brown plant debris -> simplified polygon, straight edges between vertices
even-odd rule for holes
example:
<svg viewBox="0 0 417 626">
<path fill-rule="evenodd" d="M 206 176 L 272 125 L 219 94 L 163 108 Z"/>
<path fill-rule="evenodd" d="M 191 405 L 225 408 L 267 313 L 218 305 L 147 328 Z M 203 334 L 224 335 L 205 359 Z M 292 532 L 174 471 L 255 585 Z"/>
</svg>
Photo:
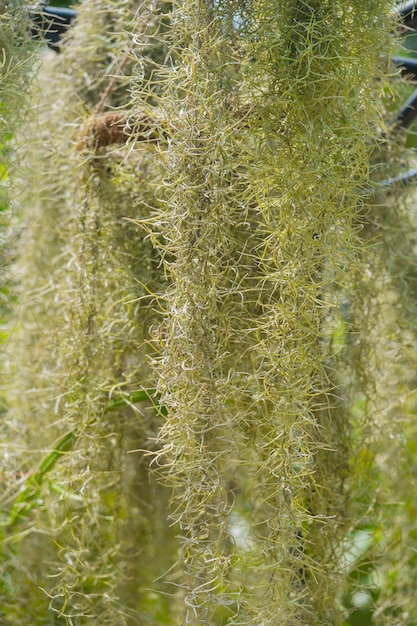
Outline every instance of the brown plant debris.
<svg viewBox="0 0 417 626">
<path fill-rule="evenodd" d="M 158 142 L 164 135 L 161 124 L 161 120 L 149 113 L 141 112 L 129 116 L 125 111 L 116 111 L 93 116 L 83 127 L 80 138 L 77 144 L 77 150 L 80 151 L 87 147 L 91 149 L 105 148 L 117 144 L 125 144 L 132 136 L 137 141 L 152 143 Z"/>
</svg>

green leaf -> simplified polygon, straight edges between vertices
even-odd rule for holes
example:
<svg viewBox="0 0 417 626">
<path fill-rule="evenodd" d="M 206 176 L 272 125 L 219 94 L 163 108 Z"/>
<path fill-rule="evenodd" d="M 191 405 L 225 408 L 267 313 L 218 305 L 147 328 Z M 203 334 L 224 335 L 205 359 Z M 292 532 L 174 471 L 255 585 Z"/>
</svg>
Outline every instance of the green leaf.
<svg viewBox="0 0 417 626">
<path fill-rule="evenodd" d="M 122 407 L 141 402 L 147 401 L 151 401 L 156 412 L 166 416 L 166 407 L 160 404 L 160 394 L 158 394 L 155 388 L 148 388 L 146 389 L 142 389 L 112 400 L 106 405 L 105 412 L 115 411 Z"/>
<path fill-rule="evenodd" d="M 13 505 L 7 525 L 12 525 L 26 517 L 34 507 L 40 494 L 40 488 L 47 473 L 50 472 L 62 455 L 71 448 L 74 438 L 74 433 L 71 431 L 64 436 L 58 443 L 54 449 L 43 459 L 37 471 L 31 475 L 27 482 L 25 489 L 17 496 Z"/>
</svg>

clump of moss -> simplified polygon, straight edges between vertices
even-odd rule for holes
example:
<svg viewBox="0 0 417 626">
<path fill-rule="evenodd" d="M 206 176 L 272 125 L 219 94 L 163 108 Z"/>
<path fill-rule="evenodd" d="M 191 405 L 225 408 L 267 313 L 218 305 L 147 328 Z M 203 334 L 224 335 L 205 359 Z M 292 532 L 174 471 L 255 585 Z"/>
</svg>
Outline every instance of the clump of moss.
<svg viewBox="0 0 417 626">
<path fill-rule="evenodd" d="M 25 115 L 30 118 L 27 94 L 34 71 L 33 55 L 34 47 L 30 41 L 27 8 L 19 1 L 11 3 L 0 2 L 0 45 L 2 53 L 0 65 L 0 273 L 0 344 L 1 360 L 0 369 L 3 382 L 6 377 L 4 347 L 7 342 L 16 306 L 16 301 L 13 289 L 13 281 L 8 270 L 15 254 L 15 226 L 10 189 L 10 178 L 18 169 L 19 165 L 15 153 L 16 133 L 23 124 Z M 4 622 L 11 595 L 10 590 L 11 585 L 7 570 L 7 562 L 3 531 L 0 529 L 0 552 L 2 564 L 0 570 L 0 619 Z M 13 455 L 9 451 L 7 436 L 2 423 L 1 463 L 2 467 L 1 475 L 3 481 Z M 0 394 L 0 412 L 3 418 L 7 410 L 7 403 L 2 382 Z"/>
<path fill-rule="evenodd" d="M 142 453 L 128 454 L 132 449 L 143 449 L 156 434 L 161 417 L 150 392 L 135 403 L 136 391 L 153 387 L 148 361 L 151 350 L 148 343 L 150 328 L 159 314 L 155 299 L 162 286 L 158 257 L 133 220 L 148 218 L 161 174 L 155 160 L 155 146 L 144 141 L 136 147 L 125 142 L 91 146 L 89 131 L 98 116 L 121 114 L 129 125 L 130 81 L 140 82 L 136 58 L 147 54 L 152 65 L 153 45 L 147 45 L 145 29 L 158 30 L 159 9 L 127 2 L 116 4 L 86 2 L 81 8 L 60 56 L 45 51 L 32 104 L 37 114 L 25 130 L 27 199 L 22 208 L 23 231 L 20 241 L 20 255 L 14 269 L 21 310 L 9 345 L 10 381 L 8 392 L 9 413 L 3 430 L 16 471 L 7 470 L 8 485 L 4 498 L 4 521 L 10 549 L 8 565 L 15 590 L 8 602 L 10 623 L 97 623 L 104 624 L 169 623 L 168 603 L 153 580 L 169 569 L 176 556 L 174 535 L 164 519 L 168 491 L 149 480 L 147 462 Z M 142 85 L 151 80 L 144 75 Z"/>
<path fill-rule="evenodd" d="M 354 604 L 345 592 L 345 611 L 340 605 L 344 580 L 376 601 L 375 582 L 359 574 L 365 562 L 387 580 L 390 571 L 376 561 L 380 496 L 364 494 L 369 480 L 380 480 L 394 452 L 381 444 L 378 431 L 386 426 L 404 363 L 400 349 L 413 345 L 414 293 L 412 269 L 402 273 L 396 248 L 410 226 L 405 208 L 391 213 L 368 205 L 372 174 L 383 158 L 384 94 L 392 26 L 388 2 L 306 1 L 185 0 L 174 7 L 159 1 L 105 3 L 85 0 L 59 58 L 45 55 L 33 101 L 37 119 L 27 129 L 28 188 L 20 257 L 14 268 L 21 308 L 9 349 L 8 415 L 3 425 L 4 475 L 5 582 L 13 577 L 4 618 L 11 623 L 258 625 L 340 624 Z M 407 575 L 397 586 L 386 584 L 375 620 L 397 614 L 398 593 L 405 593 Z M 356 558 L 361 531 L 372 548 Z M 408 329 L 405 343 L 392 339 L 399 328 Z M 407 237 L 407 259 L 412 259 L 412 239 Z M 165 520 L 170 499 L 172 528 Z M 393 299 L 383 301 L 387 283 Z M 397 379 L 388 385 L 391 365 Z M 402 226 L 391 231 L 396 215 Z M 392 316 L 400 307 L 400 325 Z"/>
<path fill-rule="evenodd" d="M 10 246 L 6 245 L 9 238 L 10 216 L 10 200 L 8 196 L 8 179 L 10 170 L 17 166 L 12 157 L 12 148 L 13 136 L 17 126 L 22 123 L 24 114 L 28 114 L 28 104 L 26 96 L 34 64 L 30 62 L 34 47 L 30 45 L 28 17 L 27 12 L 19 1 L 10 6 L 4 2 L 0 2 L 0 45 L 2 52 L 2 58 L 0 68 L 0 226 L 1 230 L 0 239 L 0 266 L 2 270 L 2 277 L 0 283 L 0 306 L 1 324 L 5 323 L 10 307 L 10 285 L 6 279 L 7 272 L 6 268 L 10 254 Z"/>
<path fill-rule="evenodd" d="M 2 0 L 0 7 L 0 43 L 2 51 L 2 57 L 0 85 L 1 106 L 0 110 L 1 134 L 11 132 L 16 121 L 21 121 L 21 113 L 25 104 L 25 94 L 27 90 L 31 67 L 28 61 L 33 52 L 34 47 L 30 42 L 29 18 L 26 6 L 19 2 L 13 2 L 13 6 Z"/>
<path fill-rule="evenodd" d="M 174 286 L 168 296 L 168 316 L 160 331 L 164 350 L 158 370 L 169 415 L 160 433 L 161 450 L 156 459 L 175 486 L 175 519 L 181 527 L 186 580 L 187 623 L 285 624 L 335 623 L 342 618 L 338 607 L 341 556 L 352 517 L 349 504 L 351 425 L 342 405 L 343 382 L 334 380 L 333 372 L 339 362 L 328 333 L 336 325 L 339 299 L 363 269 L 357 225 L 383 112 L 378 105 L 387 66 L 379 61 L 389 38 L 388 4 L 384 10 L 379 3 L 305 2 L 200 3 L 192 0 L 182 3 L 175 18 L 178 58 L 164 102 L 173 129 L 168 156 L 168 208 L 156 218 L 163 227 L 165 263 Z M 246 524 L 251 549 L 238 549 L 232 520 L 237 516 Z M 234 503 L 242 498 L 247 505 L 244 515 Z"/>
<path fill-rule="evenodd" d="M 351 600 L 355 598 L 356 587 L 362 585 L 361 606 L 352 609 L 367 611 L 375 624 L 411 624 L 416 617 L 416 605 L 410 584 L 415 572 L 414 489 L 415 447 L 413 443 L 415 416 L 415 324 L 416 305 L 415 274 L 415 191 L 411 190 L 407 198 L 394 187 L 376 194 L 372 200 L 362 233 L 365 247 L 372 241 L 372 253 L 368 250 L 366 269 L 356 283 L 356 291 L 351 301 L 352 346 L 351 351 L 355 361 L 356 379 L 353 384 L 355 403 L 354 407 L 356 423 L 363 429 L 366 444 L 356 448 L 356 459 L 361 459 L 372 469 L 367 475 L 368 481 L 357 480 L 355 498 L 358 527 L 366 530 L 370 539 L 369 545 L 358 567 L 350 572 Z"/>
</svg>

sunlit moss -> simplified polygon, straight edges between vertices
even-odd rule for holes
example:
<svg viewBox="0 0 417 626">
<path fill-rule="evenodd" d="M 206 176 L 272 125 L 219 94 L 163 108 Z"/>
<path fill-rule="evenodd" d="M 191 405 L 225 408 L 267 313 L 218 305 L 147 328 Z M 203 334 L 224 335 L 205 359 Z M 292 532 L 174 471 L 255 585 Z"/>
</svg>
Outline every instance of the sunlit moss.
<svg viewBox="0 0 417 626">
<path fill-rule="evenodd" d="M 380 3 L 302 2 L 201 3 L 192 0 L 180 4 L 175 20 L 179 62 L 172 73 L 165 103 L 173 129 L 168 157 L 168 208 L 156 218 L 163 228 L 166 267 L 173 282 L 166 324 L 160 330 L 165 350 L 158 368 L 169 416 L 160 433 L 161 451 L 156 459 L 175 486 L 176 506 L 173 516 L 182 529 L 188 623 L 284 624 L 337 623 L 339 619 L 340 560 L 352 515 L 349 504 L 351 423 L 342 403 L 342 380 L 335 382 L 333 372 L 342 361 L 326 338 L 336 321 L 339 297 L 350 291 L 356 273 L 362 270 L 357 220 L 369 180 L 371 158 L 382 123 L 381 98 L 387 64 L 380 61 L 387 48 L 389 21 Z M 245 552 L 235 545 L 229 514 L 242 493 L 248 504 L 245 516 L 252 537 Z"/>
<path fill-rule="evenodd" d="M 381 100 L 389 91 L 386 78 L 393 27 L 389 2 L 190 0 L 175 3 L 125 0 L 112 4 L 86 0 L 58 58 L 45 50 L 38 85 L 31 98 L 35 117 L 20 136 L 27 141 L 25 181 L 16 179 L 16 189 L 26 188 L 19 259 L 13 268 L 21 310 L 9 346 L 8 416 L 3 422 L 5 563 L 6 623 L 260 625 L 341 624 L 356 607 L 386 625 L 398 612 L 413 570 L 412 558 L 391 560 L 380 554 L 405 537 L 413 547 L 412 504 L 390 506 L 399 523 L 387 540 L 382 539 L 392 486 L 384 479 L 395 456 L 395 428 L 382 435 L 393 412 L 406 405 L 412 415 L 410 355 L 414 345 L 413 212 L 403 207 L 391 207 L 372 190 L 387 170 L 381 164 L 397 151 Z M 145 389 L 150 399 L 136 403 L 135 392 Z M 410 452 L 411 426 L 401 450 Z M 405 476 L 408 463 L 402 463 L 394 476 Z"/>
<path fill-rule="evenodd" d="M 174 533 L 165 519 L 169 492 L 149 479 L 148 464 L 141 451 L 156 434 L 161 417 L 151 401 L 114 406 L 114 400 L 151 386 L 148 360 L 152 352 L 148 344 L 150 328 L 161 313 L 155 299 L 163 284 L 158 257 L 133 220 L 148 218 L 151 207 L 157 204 L 156 188 L 162 175 L 155 161 L 155 145 L 127 145 L 125 141 L 91 149 L 88 132 L 96 116 L 121 112 L 128 125 L 131 81 L 138 87 L 140 80 L 136 59 L 143 54 L 152 57 L 153 46 L 146 46 L 145 20 L 156 31 L 159 12 L 127 2 L 116 5 L 93 2 L 80 6 L 79 17 L 59 57 L 44 49 L 42 65 L 31 101 L 37 116 L 20 134 L 27 142 L 25 170 L 26 199 L 22 208 L 23 230 L 19 257 L 14 270 L 21 307 L 9 345 L 9 412 L 4 428 L 15 471 L 9 472 L 7 490 L 3 497 L 10 576 L 13 580 L 13 593 L 7 602 L 10 624 L 45 623 L 113 624 L 170 623 L 168 605 L 157 580 L 176 560 Z M 52 450 L 70 436 L 71 443 L 56 459 Z"/>
</svg>

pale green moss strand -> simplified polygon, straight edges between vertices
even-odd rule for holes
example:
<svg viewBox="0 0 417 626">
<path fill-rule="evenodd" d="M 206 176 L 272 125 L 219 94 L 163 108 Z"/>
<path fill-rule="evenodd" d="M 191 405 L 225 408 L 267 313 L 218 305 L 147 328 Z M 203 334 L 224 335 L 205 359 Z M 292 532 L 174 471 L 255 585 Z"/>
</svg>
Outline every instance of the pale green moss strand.
<svg viewBox="0 0 417 626">
<path fill-rule="evenodd" d="M 231 624 L 303 624 L 336 622 L 341 619 L 337 604 L 339 590 L 338 557 L 350 520 L 344 486 L 348 469 L 349 428 L 328 374 L 333 365 L 322 336 L 340 286 L 348 287 L 361 262 L 355 251 L 360 243 L 353 226 L 361 196 L 368 182 L 370 156 L 381 120 L 381 110 L 374 105 L 380 96 L 381 57 L 388 40 L 387 12 L 377 3 L 315 2 L 307 3 L 273 2 L 235 3 L 225 3 L 184 2 L 179 9 L 178 24 L 182 63 L 173 78 L 174 100 L 186 93 L 174 111 L 170 179 L 172 213 L 164 215 L 167 266 L 174 282 L 163 340 L 166 351 L 160 365 L 169 416 L 160 438 L 169 460 L 169 475 L 179 489 L 177 518 L 185 525 L 183 539 L 194 596 L 205 592 L 195 581 L 205 574 L 201 548 L 191 543 L 200 499 L 205 497 L 191 478 L 209 471 L 220 493 L 227 471 L 212 459 L 224 457 L 225 444 L 235 472 L 234 479 L 250 500 L 255 543 L 261 556 L 241 554 L 246 592 L 239 601 L 241 609 Z M 205 603 L 203 613 L 187 613 L 191 623 L 207 620 L 211 609 Z M 219 524 L 214 506 L 205 522 L 218 533 Z M 214 594 L 203 597 L 214 606 L 222 600 Z M 227 440 L 218 435 L 227 423 Z M 213 435 L 208 442 L 205 431 L 209 428 Z"/>
<path fill-rule="evenodd" d="M 17 535 L 14 577 L 14 596 L 9 603 L 13 624 L 48 623 L 57 619 L 65 623 L 126 625 L 143 620 L 169 624 L 176 603 L 159 594 L 160 584 L 154 580 L 171 567 L 177 549 L 174 535 L 164 519 L 168 491 L 148 478 L 148 465 L 143 453 L 127 454 L 131 449 L 142 449 L 160 424 L 150 403 L 106 413 L 109 400 L 142 387 L 151 387 L 149 365 L 149 329 L 157 314 L 147 303 L 162 286 L 158 263 L 143 230 L 132 221 L 149 215 L 149 207 L 155 203 L 155 184 L 161 177 L 150 145 L 135 152 L 119 144 L 94 153 L 85 143 L 85 125 L 94 122 L 94 111 L 118 66 L 127 54 L 123 70 L 104 104 L 104 112 L 130 106 L 129 84 L 136 63 L 133 52 L 143 21 L 137 3 L 84 2 L 80 14 L 60 57 L 46 51 L 40 78 L 41 88 L 34 96 L 39 123 L 28 124 L 28 165 L 33 171 L 26 179 L 29 199 L 24 210 L 29 226 L 24 230 L 16 274 L 24 293 L 16 332 L 9 344 L 13 368 L 8 399 L 13 408 L 7 424 L 17 432 L 21 449 L 19 470 L 32 470 L 60 434 L 74 432 L 72 449 L 64 454 L 42 485 L 40 496 L 29 516 L 18 526 L 18 532 L 28 533 L 21 542 Z M 140 5 L 147 16 L 155 3 Z M 15 478 L 11 493 L 20 488 Z"/>
<path fill-rule="evenodd" d="M 273 408 L 267 425 L 259 424 L 260 449 L 265 456 L 261 490 L 253 486 L 253 492 L 277 494 L 266 505 L 264 518 L 270 531 L 269 552 L 270 571 L 276 571 L 276 583 L 270 586 L 263 609 L 253 618 L 255 624 L 309 624 L 313 613 L 316 624 L 338 621 L 337 597 L 339 585 L 337 556 L 349 523 L 343 488 L 347 466 L 346 446 L 350 424 L 343 426 L 334 408 L 333 391 L 327 372 L 329 354 L 323 353 L 322 330 L 325 294 L 339 284 L 349 284 L 349 275 L 360 261 L 354 252 L 359 243 L 352 226 L 368 176 L 370 153 L 369 142 L 375 141 L 378 119 L 372 102 L 379 96 L 379 86 L 369 68 L 378 74 L 381 41 L 386 41 L 385 15 L 375 4 L 353 8 L 349 3 L 253 3 L 254 39 L 248 43 L 248 62 L 244 72 L 253 105 L 253 117 L 248 117 L 249 136 L 254 138 L 246 160 L 249 184 L 259 200 L 259 223 L 265 242 L 262 255 L 264 313 L 260 320 L 263 340 L 253 351 L 259 353 L 259 373 L 264 381 L 264 396 Z M 302 533 L 297 548 L 294 533 Z M 380 18 L 381 32 L 374 24 Z M 358 42 L 365 44 L 365 54 Z"/>
</svg>

